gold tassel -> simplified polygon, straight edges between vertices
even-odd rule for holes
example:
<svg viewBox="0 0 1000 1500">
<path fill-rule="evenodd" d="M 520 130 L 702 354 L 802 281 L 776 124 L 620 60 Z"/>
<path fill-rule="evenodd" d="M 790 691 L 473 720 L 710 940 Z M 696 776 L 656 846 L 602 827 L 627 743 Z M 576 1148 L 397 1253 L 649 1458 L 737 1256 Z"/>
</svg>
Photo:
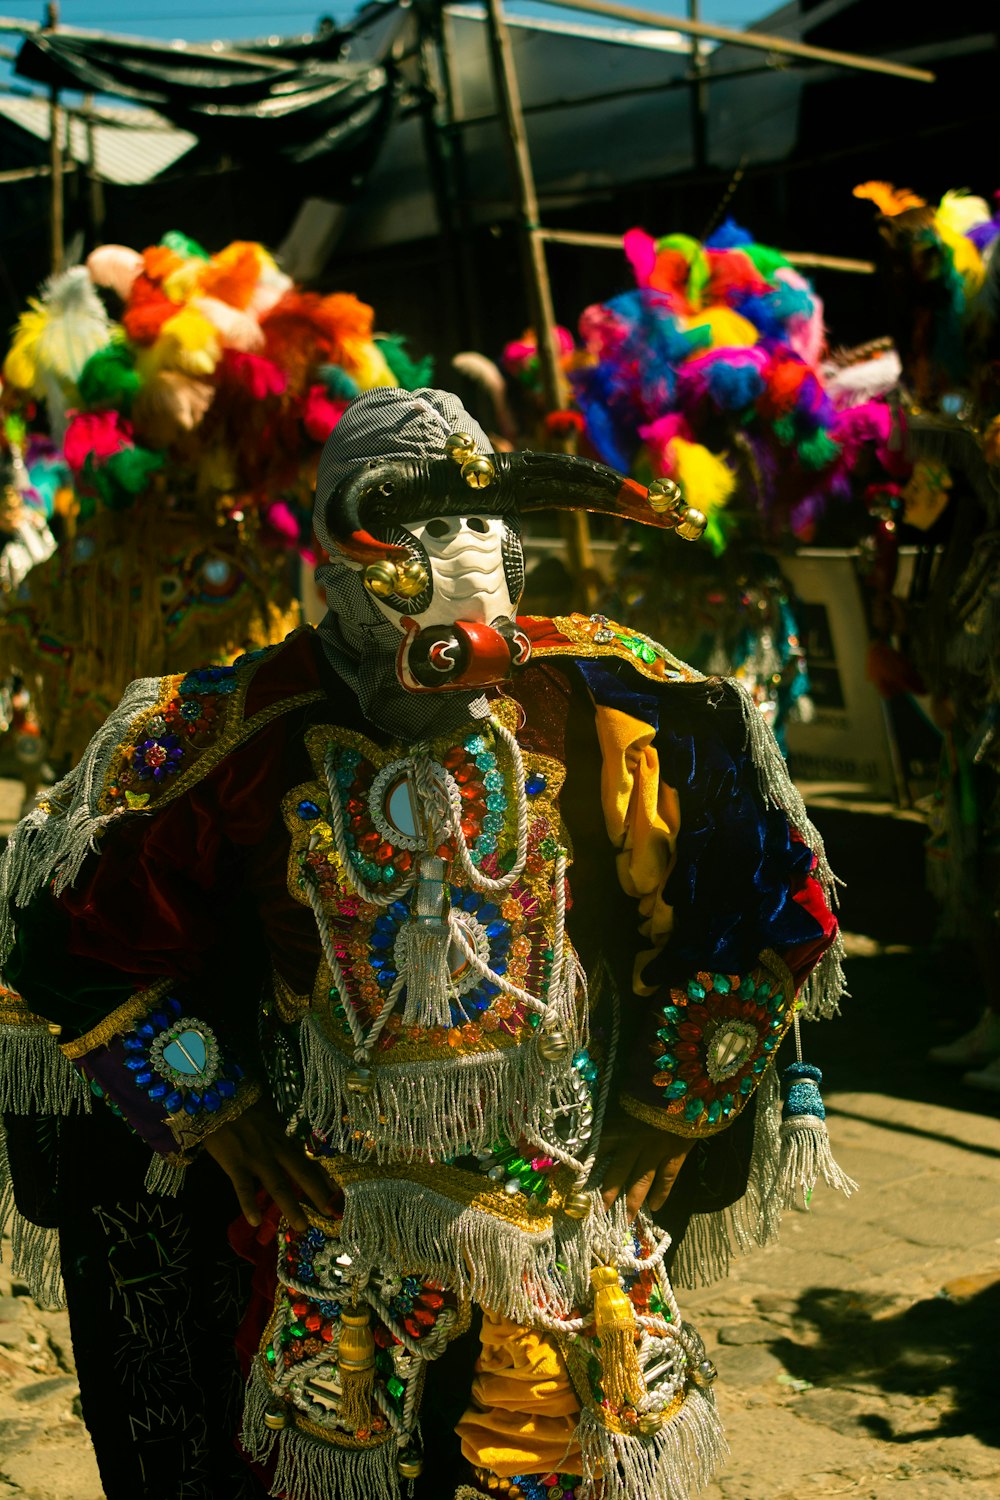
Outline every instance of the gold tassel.
<svg viewBox="0 0 1000 1500">
<path fill-rule="evenodd" d="M 341 1316 L 341 1332 L 337 1355 L 337 1366 L 341 1387 L 340 1416 L 345 1423 L 355 1431 L 369 1427 L 372 1419 L 372 1401 L 374 1392 L 375 1346 L 370 1324 L 370 1312 L 367 1306 L 343 1309 Z"/>
<path fill-rule="evenodd" d="M 591 1271 L 591 1281 L 595 1290 L 594 1317 L 596 1332 L 599 1339 L 602 1372 L 601 1383 L 605 1397 L 617 1412 L 627 1406 L 636 1407 L 646 1392 L 636 1348 L 637 1327 L 633 1305 L 620 1284 L 618 1272 L 614 1266 L 595 1266 Z"/>
</svg>

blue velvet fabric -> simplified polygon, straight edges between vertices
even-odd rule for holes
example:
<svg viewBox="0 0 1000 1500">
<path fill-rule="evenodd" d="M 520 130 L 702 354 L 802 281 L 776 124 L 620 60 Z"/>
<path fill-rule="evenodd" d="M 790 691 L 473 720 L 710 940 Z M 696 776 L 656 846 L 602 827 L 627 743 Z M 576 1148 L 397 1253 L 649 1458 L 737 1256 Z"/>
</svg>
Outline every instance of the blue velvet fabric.
<svg viewBox="0 0 1000 1500">
<path fill-rule="evenodd" d="M 653 726 L 661 776 L 680 796 L 680 825 L 675 864 L 663 896 L 674 911 L 674 931 L 669 943 L 647 966 L 643 977 L 648 985 L 681 984 L 700 968 L 745 975 L 765 947 L 782 952 L 821 937 L 819 922 L 792 899 L 793 886 L 810 872 L 812 852 L 793 838 L 783 812 L 764 808 L 754 766 L 744 744 L 746 731 L 735 689 L 712 683 L 655 685 L 625 664 L 579 662 L 579 668 L 596 703 L 627 713 Z"/>
</svg>

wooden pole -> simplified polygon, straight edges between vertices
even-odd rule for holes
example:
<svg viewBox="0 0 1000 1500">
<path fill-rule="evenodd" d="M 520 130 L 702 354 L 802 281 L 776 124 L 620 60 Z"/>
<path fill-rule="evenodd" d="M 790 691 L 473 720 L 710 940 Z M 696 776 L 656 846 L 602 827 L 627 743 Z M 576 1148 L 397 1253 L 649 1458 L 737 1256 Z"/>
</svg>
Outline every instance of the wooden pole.
<svg viewBox="0 0 1000 1500">
<path fill-rule="evenodd" d="M 487 23 L 492 67 L 518 215 L 541 376 L 544 404 L 548 413 L 561 409 L 566 403 L 565 384 L 560 365 L 555 330 L 555 317 L 545 252 L 545 236 L 540 224 L 538 201 L 509 34 L 501 0 L 487 0 Z M 560 520 L 571 569 L 589 605 L 593 602 L 593 559 L 588 518 L 584 512 L 567 512 Z"/>
<path fill-rule="evenodd" d="M 89 93 L 84 96 L 83 111 L 87 151 L 87 168 L 91 229 L 95 242 L 100 243 L 102 237 L 105 218 L 105 202 L 102 182 L 98 171 L 95 130 L 93 111 L 93 95 Z"/>
<path fill-rule="evenodd" d="M 694 35 L 691 40 L 691 57 L 693 80 L 690 96 L 690 107 L 692 138 L 692 157 L 695 172 L 705 172 L 708 160 L 708 88 L 705 79 L 705 62 L 699 37 Z M 699 19 L 699 0 L 688 0 L 689 19 L 697 23 Z"/>
<path fill-rule="evenodd" d="M 857 274 L 874 274 L 876 267 L 875 262 L 810 252 L 780 251 L 782 255 L 793 265 L 809 268 L 824 269 Z M 570 230 L 543 229 L 539 233 L 544 242 L 622 252 L 622 236 L 608 233 Z"/>
<path fill-rule="evenodd" d="M 865 71 L 917 82 L 932 83 L 936 81 L 935 73 L 882 59 L 816 47 L 779 36 L 752 31 L 741 31 L 693 19 L 676 17 L 604 0 L 543 0 L 543 3 L 603 16 L 611 19 L 716 41 L 782 56 L 798 57 L 859 71 Z"/>
<path fill-rule="evenodd" d="M 52 274 L 61 272 L 64 255 L 64 200 L 62 134 L 62 112 L 60 106 L 58 89 L 53 86 L 50 91 L 49 125 L 50 129 L 51 217 L 50 259 Z M 45 30 L 55 31 L 59 23 L 59 0 L 49 0 L 46 9 Z"/>
</svg>

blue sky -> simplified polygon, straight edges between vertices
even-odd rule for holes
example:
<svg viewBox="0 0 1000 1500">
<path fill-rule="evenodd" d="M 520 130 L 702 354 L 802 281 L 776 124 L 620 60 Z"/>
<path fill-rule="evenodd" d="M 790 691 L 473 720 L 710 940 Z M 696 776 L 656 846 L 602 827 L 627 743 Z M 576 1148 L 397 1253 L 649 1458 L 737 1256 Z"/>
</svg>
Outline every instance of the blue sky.
<svg viewBox="0 0 1000 1500">
<path fill-rule="evenodd" d="M 145 0 L 141 4 L 134 0 L 61 0 L 62 24 L 125 34 L 194 40 L 246 39 L 269 34 L 292 34 L 311 31 L 318 16 L 328 13 L 339 20 L 349 16 L 358 8 L 354 0 L 333 0 L 328 4 L 301 4 L 301 0 Z M 779 0 L 701 0 L 702 19 L 741 28 L 776 8 Z M 40 0 L 0 0 L 0 17 L 41 21 L 44 7 Z M 686 0 L 637 0 L 645 8 L 675 15 L 687 14 Z M 0 37 L 0 45 L 16 45 L 16 38 Z M 552 17 L 567 13 L 544 7 Z"/>
</svg>

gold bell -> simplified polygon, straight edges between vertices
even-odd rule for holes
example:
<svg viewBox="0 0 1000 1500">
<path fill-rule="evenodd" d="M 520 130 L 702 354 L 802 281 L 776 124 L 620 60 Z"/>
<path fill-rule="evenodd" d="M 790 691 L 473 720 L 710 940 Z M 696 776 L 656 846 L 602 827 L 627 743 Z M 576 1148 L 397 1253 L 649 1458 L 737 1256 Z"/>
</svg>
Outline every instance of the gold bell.
<svg viewBox="0 0 1000 1500">
<path fill-rule="evenodd" d="M 265 1410 L 263 1419 L 266 1427 L 274 1431 L 281 1431 L 287 1426 L 288 1418 L 284 1407 L 277 1405 L 272 1405 Z"/>
<path fill-rule="evenodd" d="M 461 471 L 462 477 L 468 486 L 475 489 L 484 489 L 491 485 L 495 477 L 495 469 L 493 464 L 487 457 L 477 455 L 468 459 L 463 465 Z"/>
<path fill-rule="evenodd" d="M 444 448 L 448 457 L 458 464 L 463 465 L 475 455 L 475 442 L 469 434 L 461 433 L 453 433 L 445 441 Z"/>
<path fill-rule="evenodd" d="M 567 1217 L 578 1220 L 582 1220 L 589 1216 L 592 1205 L 592 1197 L 590 1193 L 578 1188 L 574 1188 L 566 1195 L 563 1202 L 563 1211 Z"/>
<path fill-rule="evenodd" d="M 684 511 L 684 505 L 681 490 L 675 481 L 665 477 L 653 479 L 648 488 L 648 502 L 651 508 L 659 514 L 668 513 L 677 514 Z"/>
<path fill-rule="evenodd" d="M 377 597 L 382 598 L 388 597 L 397 591 L 398 571 L 395 565 L 390 562 L 380 561 L 368 565 L 364 570 L 363 577 L 364 586 Z"/>
<path fill-rule="evenodd" d="M 640 1417 L 638 1423 L 638 1430 L 642 1436 L 653 1436 L 664 1424 L 666 1419 L 665 1412 L 661 1411 L 643 1413 Z"/>
<path fill-rule="evenodd" d="M 427 570 L 422 562 L 416 558 L 412 558 L 396 568 L 396 581 L 395 592 L 406 598 L 414 598 L 426 589 L 429 579 Z"/>
<path fill-rule="evenodd" d="M 689 507 L 676 526 L 676 534 L 682 539 L 695 541 L 700 539 L 704 533 L 707 526 L 707 517 L 699 510 L 693 507 Z"/>
<path fill-rule="evenodd" d="M 367 1094 L 372 1090 L 374 1082 L 370 1068 L 358 1066 L 348 1070 L 345 1081 L 348 1092 L 355 1094 Z"/>
<path fill-rule="evenodd" d="M 57 1037 L 62 1034 L 62 1027 L 59 1023 L 49 1022 L 47 1026 L 47 1029 L 50 1035 Z"/>
<path fill-rule="evenodd" d="M 537 1048 L 539 1056 L 546 1062 L 555 1063 L 563 1061 L 570 1053 L 570 1043 L 563 1033 L 556 1031 L 547 1032 L 541 1031 L 537 1039 Z"/>
<path fill-rule="evenodd" d="M 423 1459 L 421 1455 L 416 1453 L 408 1454 L 404 1452 L 399 1455 L 397 1462 L 398 1474 L 405 1479 L 416 1479 L 423 1473 Z"/>
<path fill-rule="evenodd" d="M 691 1369 L 690 1376 L 692 1383 L 701 1388 L 707 1388 L 717 1379 L 718 1371 L 713 1361 L 706 1357 Z"/>
</svg>

